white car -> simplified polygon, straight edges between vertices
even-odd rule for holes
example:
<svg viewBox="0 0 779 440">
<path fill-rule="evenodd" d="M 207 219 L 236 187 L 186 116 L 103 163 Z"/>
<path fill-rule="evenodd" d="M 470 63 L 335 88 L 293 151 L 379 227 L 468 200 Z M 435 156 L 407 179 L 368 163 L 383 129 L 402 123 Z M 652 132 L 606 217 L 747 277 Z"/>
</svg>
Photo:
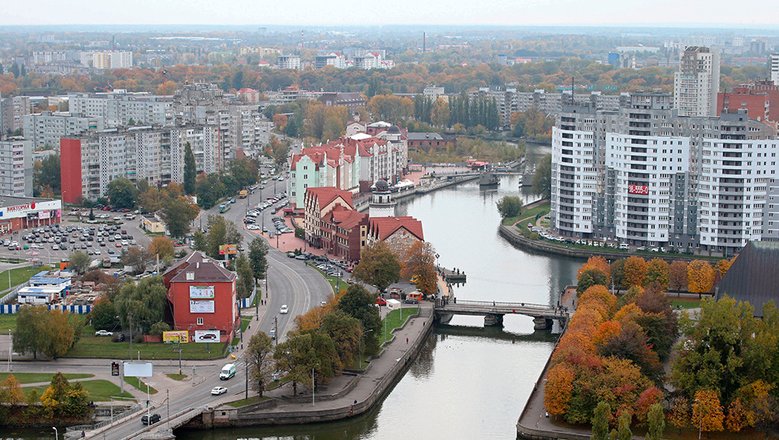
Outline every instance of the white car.
<svg viewBox="0 0 779 440">
<path fill-rule="evenodd" d="M 285 305 L 282 305 L 280 310 L 280 314 L 287 314 L 288 312 L 288 307 L 285 303 Z"/>
<path fill-rule="evenodd" d="M 225 387 L 217 386 L 213 388 L 212 387 L 211 394 L 214 395 L 219 395 L 224 394 L 227 392 L 227 388 Z"/>
<path fill-rule="evenodd" d="M 113 334 L 112 332 L 105 330 L 99 330 L 95 332 L 95 336 L 112 336 Z"/>
<path fill-rule="evenodd" d="M 258 230 L 262 229 L 261 226 L 254 224 L 248 224 L 247 227 L 248 230 Z"/>
</svg>

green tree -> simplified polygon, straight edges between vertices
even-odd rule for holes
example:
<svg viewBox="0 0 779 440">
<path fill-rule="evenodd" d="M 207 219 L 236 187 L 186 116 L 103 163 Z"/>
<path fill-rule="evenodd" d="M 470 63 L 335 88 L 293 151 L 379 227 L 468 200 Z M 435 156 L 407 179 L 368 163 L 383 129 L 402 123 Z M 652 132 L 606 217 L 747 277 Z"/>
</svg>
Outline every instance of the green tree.
<svg viewBox="0 0 779 440">
<path fill-rule="evenodd" d="M 655 403 L 650 408 L 648 415 L 648 428 L 646 436 L 646 440 L 661 440 L 665 430 L 665 417 L 662 405 L 659 403 Z"/>
<path fill-rule="evenodd" d="M 539 195 L 546 199 L 551 199 L 551 186 L 552 154 L 547 154 L 541 158 L 536 168 L 535 174 L 533 176 L 533 186 L 535 194 Z"/>
<path fill-rule="evenodd" d="M 264 279 L 266 275 L 267 259 L 268 246 L 264 239 L 258 237 L 253 239 L 249 245 L 249 259 L 255 280 Z"/>
<path fill-rule="evenodd" d="M 577 293 L 581 294 L 594 285 L 600 285 L 608 287 L 607 284 L 607 276 L 602 271 L 595 269 L 589 269 L 579 274 L 579 278 L 577 284 Z"/>
<path fill-rule="evenodd" d="M 13 345 L 16 350 L 26 353 L 32 352 L 36 360 L 39 352 L 51 358 L 55 359 L 65 354 L 72 346 L 75 340 L 76 334 L 75 326 L 71 323 L 66 315 L 61 312 L 54 310 L 50 311 L 41 306 L 25 306 L 20 309 L 16 324 L 16 331 L 13 336 Z"/>
<path fill-rule="evenodd" d="M 35 196 L 41 196 L 47 189 L 56 194 L 61 194 L 61 177 L 60 154 L 54 154 L 48 156 L 41 160 L 35 162 L 33 166 L 33 187 Z"/>
<path fill-rule="evenodd" d="M 353 276 L 358 280 L 377 287 L 378 291 L 383 291 L 390 285 L 398 281 L 400 276 L 400 263 L 397 257 L 385 242 L 379 241 L 370 246 L 366 247 L 361 253 L 361 257 L 360 261 L 354 270 Z"/>
<path fill-rule="evenodd" d="M 664 260 L 659 258 L 651 259 L 647 267 L 647 272 L 645 282 L 645 286 L 656 285 L 661 291 L 665 291 L 668 289 L 670 276 L 670 265 Z"/>
<path fill-rule="evenodd" d="M 157 336 L 161 337 L 163 333 L 172 330 L 169 324 L 163 321 L 152 324 L 149 331 L 149 335 Z"/>
<path fill-rule="evenodd" d="M 253 387 L 258 393 L 261 398 L 271 379 L 273 371 L 275 370 L 275 364 L 273 360 L 273 352 L 272 341 L 269 336 L 262 332 L 258 332 L 250 338 L 247 348 L 247 360 L 249 364 L 249 370 L 250 377 L 253 383 Z"/>
<path fill-rule="evenodd" d="M 184 160 L 184 173 L 183 177 L 184 183 L 184 190 L 185 194 L 190 195 L 194 194 L 196 190 L 196 174 L 197 176 L 196 161 L 190 144 L 188 141 L 185 145 Z"/>
<path fill-rule="evenodd" d="M 622 412 L 618 419 L 618 440 L 632 440 L 632 432 L 630 428 L 632 417 L 630 413 L 626 412 Z"/>
<path fill-rule="evenodd" d="M 308 384 L 312 387 L 311 378 L 311 370 L 316 368 L 317 361 L 316 352 L 313 345 L 311 334 L 293 334 L 284 342 L 277 345 L 274 351 L 274 359 L 278 368 L 282 371 L 286 373 L 286 379 L 292 382 L 293 390 L 293 395 L 297 395 L 297 387 L 298 383 Z"/>
<path fill-rule="evenodd" d="M 148 332 L 152 325 L 163 320 L 165 315 L 165 311 L 168 306 L 167 297 L 167 291 L 161 277 L 155 276 L 142 279 L 139 283 L 130 281 L 124 284 L 117 294 L 114 300 L 117 311 L 124 329 L 128 329 L 134 332 Z"/>
<path fill-rule="evenodd" d="M 132 246 L 123 252 L 121 259 L 123 264 L 132 268 L 135 273 L 142 273 L 146 270 L 146 266 L 150 256 L 146 250 L 138 246 Z"/>
<path fill-rule="evenodd" d="M 334 312 L 325 314 L 322 321 L 321 330 L 330 336 L 333 341 L 341 363 L 344 366 L 352 365 L 354 361 L 359 354 L 360 343 L 363 336 L 363 330 L 362 323 L 357 319 L 347 314 L 340 310 L 335 310 Z"/>
<path fill-rule="evenodd" d="M 102 330 L 113 331 L 118 327 L 120 323 L 117 317 L 117 311 L 112 301 L 106 298 L 102 298 L 94 303 L 89 315 L 92 327 L 96 330 Z"/>
<path fill-rule="evenodd" d="M 242 237 L 234 223 L 226 221 L 224 217 L 216 215 L 211 215 L 208 219 L 208 232 L 206 236 L 206 252 L 211 258 L 220 259 L 224 257 L 219 255 L 219 246 L 226 244 L 233 244 L 237 245 L 241 243 Z"/>
<path fill-rule="evenodd" d="M 440 127 L 448 126 L 451 116 L 448 102 L 443 98 L 439 96 L 433 104 L 430 113 L 430 122 L 434 125 Z"/>
<path fill-rule="evenodd" d="M 378 309 L 374 306 L 376 299 L 375 295 L 369 292 L 361 286 L 357 285 L 350 285 L 346 292 L 341 298 L 338 303 L 338 309 L 350 316 L 354 317 L 361 322 L 363 329 L 363 334 L 364 346 L 367 353 L 375 353 L 378 349 L 378 334 L 381 327 L 381 320 Z"/>
<path fill-rule="evenodd" d="M 247 298 L 251 295 L 255 282 L 252 269 L 249 260 L 244 253 L 241 253 L 236 260 L 236 270 L 238 277 L 236 287 L 237 294 L 239 298 Z"/>
<path fill-rule="evenodd" d="M 258 179 L 258 164 L 256 160 L 246 157 L 242 158 L 236 159 L 230 163 L 230 172 L 240 188 L 244 188 L 256 183 Z"/>
<path fill-rule="evenodd" d="M 599 402 L 595 408 L 592 420 L 592 433 L 591 440 L 609 440 L 609 419 L 611 416 L 611 409 L 608 403 L 604 402 Z"/>
<path fill-rule="evenodd" d="M 503 196 L 497 203 L 497 208 L 502 218 L 516 217 L 520 214 L 522 206 L 522 201 L 520 197 L 516 196 Z"/>
<path fill-rule="evenodd" d="M 129 209 L 135 206 L 137 194 L 137 188 L 129 179 L 123 178 L 118 178 L 111 181 L 108 185 L 107 191 L 106 193 L 112 206 L 116 208 L 125 208 Z"/>
<path fill-rule="evenodd" d="M 228 190 L 222 178 L 217 174 L 208 174 L 210 175 L 203 176 L 197 181 L 196 190 L 198 205 L 204 209 L 209 209 L 215 205 L 219 199 L 227 195 L 228 194 Z"/>
<path fill-rule="evenodd" d="M 80 251 L 76 251 L 71 253 L 69 257 L 69 267 L 73 269 L 76 273 L 81 274 L 85 273 L 91 263 L 91 259 L 87 253 Z"/>
<path fill-rule="evenodd" d="M 273 159 L 277 167 L 281 167 L 286 164 L 290 149 L 289 141 L 280 139 L 272 135 L 267 152 L 269 157 Z M 287 126 L 287 130 L 289 133 L 290 127 L 295 119 L 296 118 L 291 118 Z"/>
<path fill-rule="evenodd" d="M 168 231 L 172 237 L 183 237 L 189 233 L 192 223 L 199 213 L 199 208 L 193 204 L 184 196 L 169 199 L 162 209 L 161 216 L 163 221 L 165 221 Z"/>
</svg>

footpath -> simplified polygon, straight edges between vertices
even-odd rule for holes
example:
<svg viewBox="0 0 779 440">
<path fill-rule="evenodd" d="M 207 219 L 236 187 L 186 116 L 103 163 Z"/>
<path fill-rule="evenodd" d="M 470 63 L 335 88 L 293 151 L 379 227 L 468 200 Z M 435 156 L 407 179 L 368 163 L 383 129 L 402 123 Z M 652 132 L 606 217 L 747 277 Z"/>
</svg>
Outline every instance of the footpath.
<svg viewBox="0 0 779 440">
<path fill-rule="evenodd" d="M 394 338 L 384 346 L 380 353 L 369 361 L 367 368 L 362 372 L 345 374 L 333 379 L 329 384 L 317 386 L 314 395 L 302 385 L 298 385 L 299 394 L 292 396 L 292 387 L 289 383 L 277 389 L 264 393 L 268 400 L 238 409 L 224 405 L 213 411 L 213 426 L 247 426 L 320 422 L 342 419 L 358 415 L 368 410 L 382 398 L 402 376 L 423 344 L 433 325 L 433 303 L 423 302 L 419 308 L 419 315 L 409 319 L 404 326 L 394 332 Z M 416 307 L 406 307 L 410 314 L 417 311 Z"/>
</svg>

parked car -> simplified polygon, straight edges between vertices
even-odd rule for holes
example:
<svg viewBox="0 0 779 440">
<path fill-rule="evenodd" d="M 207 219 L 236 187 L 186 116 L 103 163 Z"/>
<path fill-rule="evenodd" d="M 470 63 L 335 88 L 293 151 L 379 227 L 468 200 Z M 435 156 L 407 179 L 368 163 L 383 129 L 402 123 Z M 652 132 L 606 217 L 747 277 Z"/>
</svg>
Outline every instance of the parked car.
<svg viewBox="0 0 779 440">
<path fill-rule="evenodd" d="M 115 335 L 114 335 L 112 339 L 112 342 L 124 342 L 126 339 L 125 335 L 123 333 L 119 333 Z"/>
<path fill-rule="evenodd" d="M 99 330 L 95 332 L 95 336 L 112 336 L 113 334 L 112 332 L 105 330 Z"/>
</svg>

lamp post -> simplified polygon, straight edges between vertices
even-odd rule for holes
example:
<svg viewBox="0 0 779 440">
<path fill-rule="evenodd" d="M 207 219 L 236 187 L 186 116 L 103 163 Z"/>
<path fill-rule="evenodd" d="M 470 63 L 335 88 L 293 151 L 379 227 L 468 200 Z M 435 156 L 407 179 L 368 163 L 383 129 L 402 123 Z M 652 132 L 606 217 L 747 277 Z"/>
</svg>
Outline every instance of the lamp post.
<svg viewBox="0 0 779 440">
<path fill-rule="evenodd" d="M 52 427 L 53 431 L 54 429 L 55 435 L 55 440 L 58 440 L 58 432 L 57 427 Z"/>
<path fill-rule="evenodd" d="M 8 367 L 8 371 L 12 373 L 12 363 L 13 345 L 12 334 L 10 329 L 8 330 L 9 340 L 9 346 Z"/>
<path fill-rule="evenodd" d="M 315 367 L 312 367 L 311 371 L 312 379 L 312 406 L 315 406 Z"/>
</svg>

